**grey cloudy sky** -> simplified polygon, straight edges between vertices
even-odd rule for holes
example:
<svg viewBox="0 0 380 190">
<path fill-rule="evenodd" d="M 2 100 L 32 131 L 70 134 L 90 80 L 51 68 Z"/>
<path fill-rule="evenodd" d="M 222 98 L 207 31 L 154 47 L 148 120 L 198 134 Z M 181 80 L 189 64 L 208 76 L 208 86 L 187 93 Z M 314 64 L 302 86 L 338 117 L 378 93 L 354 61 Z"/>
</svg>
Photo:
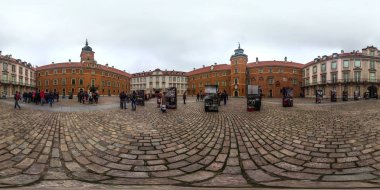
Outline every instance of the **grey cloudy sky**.
<svg viewBox="0 0 380 190">
<path fill-rule="evenodd" d="M 117 68 L 131 73 L 152 70 L 156 68 L 187 71 L 214 63 L 227 63 L 239 41 L 252 63 L 257 56 L 261 60 L 282 60 L 286 55 L 290 61 L 305 63 L 320 55 L 329 54 L 334 52 L 358 50 L 369 45 L 380 46 L 380 23 L 380 0 L 322 0 L 318 1 L 296 0 L 143 0 L 10 0 L 0 0 L 0 50 L 5 54 L 11 54 L 15 57 L 39 66 L 68 60 L 79 61 L 79 54 L 87 37 L 95 53 L 95 59 L 101 64 L 109 63 Z"/>
</svg>

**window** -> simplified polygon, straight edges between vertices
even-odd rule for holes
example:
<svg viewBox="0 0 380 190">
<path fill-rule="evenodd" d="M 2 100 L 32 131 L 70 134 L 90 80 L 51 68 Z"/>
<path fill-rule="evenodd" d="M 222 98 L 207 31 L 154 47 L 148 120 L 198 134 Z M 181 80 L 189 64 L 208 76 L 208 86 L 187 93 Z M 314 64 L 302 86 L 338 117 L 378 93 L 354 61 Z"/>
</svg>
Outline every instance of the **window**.
<svg viewBox="0 0 380 190">
<path fill-rule="evenodd" d="M 312 78 L 312 82 L 314 85 L 317 81 L 317 78 L 318 77 L 314 76 Z"/>
<path fill-rule="evenodd" d="M 91 70 L 91 74 L 94 75 L 96 74 L 95 70 Z"/>
<path fill-rule="evenodd" d="M 16 66 L 14 65 L 12 65 L 12 72 L 16 72 Z"/>
<path fill-rule="evenodd" d="M 103 77 L 105 74 L 103 70 L 101 74 Z"/>
<path fill-rule="evenodd" d="M 19 74 L 23 74 L 23 68 L 21 67 L 19 67 Z"/>
<path fill-rule="evenodd" d="M 331 69 L 334 70 L 337 68 L 337 63 L 335 61 L 331 63 Z"/>
<path fill-rule="evenodd" d="M 49 84 L 49 80 L 45 80 L 45 86 L 48 86 Z"/>
<path fill-rule="evenodd" d="M 66 78 L 62 78 L 62 85 L 66 85 Z"/>
<path fill-rule="evenodd" d="M 361 67 L 361 61 L 359 60 L 355 60 L 355 62 L 354 66 L 357 67 Z"/>
<path fill-rule="evenodd" d="M 269 71 L 267 72 L 272 73 L 272 68 L 269 68 Z"/>
<path fill-rule="evenodd" d="M 321 65 L 321 70 L 322 72 L 326 72 L 326 64 L 325 63 Z"/>
<path fill-rule="evenodd" d="M 48 76 L 48 71 L 46 71 L 45 74 L 45 76 Z"/>
<path fill-rule="evenodd" d="M 234 73 L 238 73 L 238 68 L 236 67 L 235 66 Z"/>
<path fill-rule="evenodd" d="M 238 61 L 236 59 L 235 61 L 235 65 L 237 65 Z"/>
<path fill-rule="evenodd" d="M 317 73 L 317 66 L 313 66 L 313 73 Z"/>
<path fill-rule="evenodd" d="M 83 79 L 79 79 L 79 85 L 83 85 Z"/>
<path fill-rule="evenodd" d="M 41 81 L 39 80 L 37 84 L 39 85 L 37 86 L 41 86 Z"/>
<path fill-rule="evenodd" d="M 62 74 L 65 74 L 66 73 L 66 69 L 62 69 Z"/>
<path fill-rule="evenodd" d="M 79 71 L 80 74 L 83 74 L 83 70 L 81 68 Z"/>
<path fill-rule="evenodd" d="M 344 60 L 343 63 L 343 68 L 349 68 L 349 61 L 348 60 Z"/>
<path fill-rule="evenodd" d="M 3 70 L 6 71 L 8 70 L 8 64 L 7 63 L 3 63 Z"/>
<path fill-rule="evenodd" d="M 337 82 L 337 73 L 331 73 L 331 77 L 334 84 L 335 83 Z"/>
<path fill-rule="evenodd" d="M 370 81 L 375 81 L 376 80 L 375 75 L 375 73 L 374 72 L 370 72 Z"/>
<path fill-rule="evenodd" d="M 297 74 L 298 72 L 298 70 L 297 69 L 293 69 L 293 74 Z"/>
<path fill-rule="evenodd" d="M 224 71 L 223 76 L 226 76 L 226 72 L 225 73 Z"/>
<path fill-rule="evenodd" d="M 279 70 L 279 73 L 283 73 L 283 69 L 281 67 Z"/>
<path fill-rule="evenodd" d="M 268 82 L 271 86 L 273 83 L 273 78 L 269 78 L 268 81 Z"/>
<path fill-rule="evenodd" d="M 371 51 L 370 52 L 370 56 L 375 56 L 375 52 L 373 50 Z"/>
<path fill-rule="evenodd" d="M 258 70 L 259 73 L 263 73 L 263 68 L 259 68 L 259 72 Z"/>
<path fill-rule="evenodd" d="M 348 82 L 349 80 L 349 74 L 350 73 L 347 72 L 343 73 L 343 76 L 344 82 Z"/>
<path fill-rule="evenodd" d="M 75 69 L 72 69 L 72 73 L 75 73 L 76 72 Z"/>
<path fill-rule="evenodd" d="M 361 72 L 360 71 L 356 71 L 354 74 L 355 78 L 355 82 L 360 82 L 361 74 Z"/>
<path fill-rule="evenodd" d="M 54 69 L 53 72 L 55 74 L 57 74 L 57 69 Z"/>
<path fill-rule="evenodd" d="M 297 84 L 297 79 L 295 78 L 292 79 L 292 84 L 295 85 Z"/>
<path fill-rule="evenodd" d="M 374 60 L 370 60 L 370 69 L 375 69 L 375 64 Z"/>
<path fill-rule="evenodd" d="M 234 78 L 234 84 L 238 84 L 238 78 Z"/>
<path fill-rule="evenodd" d="M 71 82 L 72 85 L 75 85 L 76 81 L 76 79 L 72 79 Z"/>
<path fill-rule="evenodd" d="M 56 79 L 53 80 L 53 85 L 58 85 L 58 80 Z"/>
<path fill-rule="evenodd" d="M 111 86 L 111 82 L 109 80 L 107 83 L 107 86 Z"/>
<path fill-rule="evenodd" d="M 218 73 L 215 73 L 215 77 L 219 76 L 218 75 Z"/>
<path fill-rule="evenodd" d="M 326 82 L 326 74 L 322 74 L 324 75 L 321 75 L 321 81 L 324 85 Z"/>
<path fill-rule="evenodd" d="M 95 79 L 92 79 L 91 82 L 91 86 L 95 86 Z"/>
</svg>

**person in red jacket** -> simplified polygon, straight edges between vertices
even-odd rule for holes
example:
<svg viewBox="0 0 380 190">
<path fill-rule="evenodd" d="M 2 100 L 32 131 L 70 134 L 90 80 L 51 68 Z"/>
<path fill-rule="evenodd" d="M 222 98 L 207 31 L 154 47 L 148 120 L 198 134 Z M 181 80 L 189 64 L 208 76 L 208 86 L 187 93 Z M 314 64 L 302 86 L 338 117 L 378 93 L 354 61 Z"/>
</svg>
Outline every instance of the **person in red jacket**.
<svg viewBox="0 0 380 190">
<path fill-rule="evenodd" d="M 45 95 L 44 91 L 41 91 L 40 96 L 41 100 L 41 104 L 43 107 L 44 103 L 46 103 Z"/>
<path fill-rule="evenodd" d="M 15 102 L 15 107 L 14 105 L 15 110 L 17 106 L 20 110 L 21 109 L 20 104 L 19 106 L 18 102 L 21 98 L 20 94 L 17 90 L 16 93 L 14 96 Z"/>
</svg>

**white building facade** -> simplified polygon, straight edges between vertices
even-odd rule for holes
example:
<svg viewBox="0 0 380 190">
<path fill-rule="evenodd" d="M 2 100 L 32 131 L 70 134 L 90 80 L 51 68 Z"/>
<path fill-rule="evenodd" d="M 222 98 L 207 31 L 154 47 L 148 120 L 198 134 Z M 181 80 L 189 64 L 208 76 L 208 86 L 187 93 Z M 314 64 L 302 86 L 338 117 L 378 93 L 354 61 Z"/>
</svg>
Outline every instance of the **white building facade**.
<svg viewBox="0 0 380 190">
<path fill-rule="evenodd" d="M 331 90 L 336 90 L 337 98 L 342 98 L 343 91 L 347 91 L 349 98 L 353 98 L 355 91 L 359 91 L 361 98 L 366 91 L 373 97 L 379 93 L 380 81 L 380 51 L 375 47 L 369 46 L 359 51 L 353 51 L 349 53 L 344 53 L 342 50 L 340 54 L 334 53 L 329 56 L 325 55 L 314 59 L 314 61 L 307 63 L 303 69 L 303 92 L 306 97 L 315 97 L 316 90 L 322 90 L 325 98 L 331 96 Z"/>
<path fill-rule="evenodd" d="M 0 50 L 0 96 L 13 97 L 16 92 L 17 91 L 22 93 L 32 91 L 36 89 L 36 79 L 35 68 L 29 63 L 24 62 L 19 59 L 15 59 L 10 55 L 2 55 Z"/>
<path fill-rule="evenodd" d="M 163 71 L 159 69 L 155 69 L 157 70 L 146 72 L 136 73 L 131 75 L 131 91 L 138 90 L 145 90 L 145 94 L 153 94 L 157 91 L 165 91 L 166 88 L 173 87 L 177 87 L 177 95 L 180 95 L 188 91 L 188 77 L 186 76 L 186 72 L 178 71 L 166 71 L 168 70 Z"/>
</svg>

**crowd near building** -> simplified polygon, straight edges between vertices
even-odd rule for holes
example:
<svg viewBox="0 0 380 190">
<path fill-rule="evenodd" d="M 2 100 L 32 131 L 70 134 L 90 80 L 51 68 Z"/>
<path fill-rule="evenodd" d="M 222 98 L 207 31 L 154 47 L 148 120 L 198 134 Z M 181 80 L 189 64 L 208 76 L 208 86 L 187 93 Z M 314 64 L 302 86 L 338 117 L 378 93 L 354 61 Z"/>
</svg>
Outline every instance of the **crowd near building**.
<svg viewBox="0 0 380 190">
<path fill-rule="evenodd" d="M 159 69 L 154 69 L 156 70 L 152 71 L 137 73 L 131 75 L 131 91 L 138 90 L 145 90 L 146 94 L 153 94 L 158 91 L 160 92 L 170 87 L 177 87 L 177 94 L 182 94 L 188 90 L 188 77 L 186 72 L 178 71 L 173 71 L 175 70 L 169 71 L 167 70 L 163 71 Z"/>
<path fill-rule="evenodd" d="M 204 93 L 205 85 L 218 85 L 220 92 L 226 91 L 228 96 L 243 97 L 247 94 L 247 85 L 258 85 L 261 89 L 264 97 L 282 97 L 281 88 L 292 88 L 295 97 L 315 97 L 316 90 L 322 90 L 325 96 L 329 96 L 331 91 L 336 91 L 337 97 L 341 97 L 343 91 L 348 92 L 349 99 L 353 97 L 355 90 L 362 94 L 368 92 L 371 98 L 377 95 L 380 84 L 380 73 L 376 71 L 380 69 L 380 52 L 375 46 L 368 46 L 361 51 L 356 50 L 348 53 L 343 52 L 330 55 L 319 56 L 309 63 L 304 64 L 288 61 L 286 56 L 283 60 L 260 61 L 258 57 L 252 62 L 248 62 L 248 57 L 240 46 L 236 49 L 230 58 L 229 63 L 221 64 L 216 63 L 199 68 L 195 68 L 189 72 L 158 69 L 131 74 L 120 70 L 106 64 L 99 64 L 95 59 L 95 53 L 86 41 L 85 45 L 82 49 L 79 62 L 72 62 L 69 58 L 68 62 L 54 63 L 34 68 L 31 64 L 14 58 L 10 55 L 0 55 L 0 89 L 1 93 L 11 96 L 17 91 L 23 92 L 35 90 L 49 92 L 56 92 L 61 95 L 77 94 L 81 91 L 88 91 L 92 88 L 96 88 L 99 95 L 118 95 L 122 92 L 130 93 L 135 90 L 145 90 L 145 94 L 153 94 L 158 91 L 163 91 L 168 87 L 177 87 L 177 94 L 195 95 Z"/>
<path fill-rule="evenodd" d="M 349 98 L 353 98 L 355 90 L 363 97 L 363 93 L 368 92 L 370 97 L 374 97 L 378 94 L 378 90 L 380 83 L 380 72 L 376 72 L 380 69 L 380 52 L 375 46 L 368 46 L 361 51 L 357 50 L 346 53 L 342 50 L 341 53 L 334 53 L 330 55 L 319 56 L 304 66 L 302 73 L 304 82 L 303 87 L 306 97 L 315 97 L 315 90 L 322 90 L 324 95 L 329 96 L 332 90 L 336 91 L 337 97 L 342 97 L 342 92 L 347 90 Z"/>
<path fill-rule="evenodd" d="M 36 69 L 31 64 L 21 60 L 13 58 L 11 54 L 7 55 L 2 55 L 2 53 L 0 50 L 0 97 L 7 97 L 12 96 L 17 92 L 15 91 L 22 92 L 28 92 L 34 90 L 36 87 Z"/>
</svg>

